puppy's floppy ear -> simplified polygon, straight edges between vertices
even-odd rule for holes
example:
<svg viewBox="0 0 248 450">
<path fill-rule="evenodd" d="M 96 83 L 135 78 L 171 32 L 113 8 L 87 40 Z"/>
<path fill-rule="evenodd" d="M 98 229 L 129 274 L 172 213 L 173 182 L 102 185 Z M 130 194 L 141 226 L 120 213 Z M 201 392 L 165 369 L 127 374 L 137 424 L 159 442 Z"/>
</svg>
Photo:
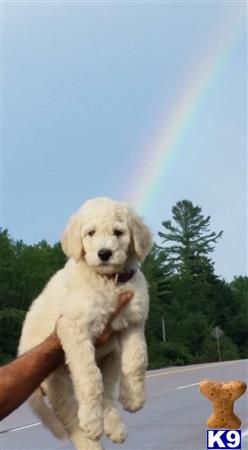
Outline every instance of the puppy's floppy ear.
<svg viewBox="0 0 248 450">
<path fill-rule="evenodd" d="M 150 229 L 145 225 L 143 221 L 134 211 L 134 210 L 128 207 L 128 218 L 129 226 L 133 243 L 134 252 L 140 261 L 143 261 L 145 257 L 151 248 L 152 244 L 152 235 Z"/>
<path fill-rule="evenodd" d="M 80 232 L 81 230 L 81 223 L 79 219 L 78 214 L 76 214 L 71 217 L 67 226 L 64 231 L 62 236 L 61 241 L 62 248 L 67 257 L 72 257 L 75 261 L 79 261 L 83 253 L 83 246 Z"/>
</svg>

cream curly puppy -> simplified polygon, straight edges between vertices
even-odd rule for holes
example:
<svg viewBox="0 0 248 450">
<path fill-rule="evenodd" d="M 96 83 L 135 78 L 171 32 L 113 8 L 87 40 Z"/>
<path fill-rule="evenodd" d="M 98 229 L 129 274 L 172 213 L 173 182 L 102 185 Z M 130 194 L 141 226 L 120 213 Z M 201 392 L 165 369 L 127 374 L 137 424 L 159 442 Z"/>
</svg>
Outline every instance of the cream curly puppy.
<svg viewBox="0 0 248 450">
<path fill-rule="evenodd" d="M 145 397 L 144 381 L 147 364 L 147 352 L 144 334 L 144 326 L 148 314 L 149 300 L 145 278 L 138 268 L 138 262 L 144 259 L 151 245 L 151 233 L 139 217 L 126 204 L 114 202 L 106 197 L 87 201 L 70 220 L 62 238 L 62 248 L 69 259 L 64 267 L 53 276 L 45 288 L 32 304 L 24 322 L 19 348 L 20 354 L 40 343 L 53 331 L 57 322 L 57 332 L 66 355 L 66 365 L 58 369 L 45 380 L 40 387 L 30 398 L 31 407 L 38 414 L 45 425 L 59 438 L 69 438 L 78 450 L 101 449 L 102 445 L 99 439 L 103 432 L 115 442 L 121 442 L 125 440 L 127 432 L 116 408 L 116 395 L 115 388 L 119 381 L 119 398 L 125 410 L 132 412 L 139 410 L 144 405 Z M 115 309 L 118 294 L 125 291 L 133 291 L 134 297 L 113 321 L 112 328 L 119 331 L 118 336 L 114 335 L 102 348 L 95 350 L 94 342 L 104 329 L 110 315 Z"/>
</svg>

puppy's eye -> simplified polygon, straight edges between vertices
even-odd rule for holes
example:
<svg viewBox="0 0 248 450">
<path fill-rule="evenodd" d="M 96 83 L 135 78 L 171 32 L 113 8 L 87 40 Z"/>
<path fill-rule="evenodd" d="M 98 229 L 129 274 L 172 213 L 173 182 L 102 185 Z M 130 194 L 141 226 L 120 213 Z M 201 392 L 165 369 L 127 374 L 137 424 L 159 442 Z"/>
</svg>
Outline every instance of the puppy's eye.
<svg viewBox="0 0 248 450">
<path fill-rule="evenodd" d="M 95 230 L 92 230 L 88 232 L 89 237 L 90 236 L 93 236 L 95 234 Z"/>
<path fill-rule="evenodd" d="M 113 234 L 118 237 L 122 235 L 123 235 L 123 231 L 116 229 L 114 229 Z"/>
</svg>

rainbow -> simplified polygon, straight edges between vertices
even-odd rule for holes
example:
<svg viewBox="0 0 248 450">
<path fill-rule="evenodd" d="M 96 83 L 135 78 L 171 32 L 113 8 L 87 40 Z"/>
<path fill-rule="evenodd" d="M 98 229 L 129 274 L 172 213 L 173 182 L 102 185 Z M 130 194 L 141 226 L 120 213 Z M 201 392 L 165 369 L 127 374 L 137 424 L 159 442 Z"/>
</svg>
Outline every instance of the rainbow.
<svg viewBox="0 0 248 450">
<path fill-rule="evenodd" d="M 141 214 L 145 214 L 152 204 L 154 198 L 158 192 L 161 181 L 165 175 L 167 169 L 170 165 L 172 158 L 180 149 L 186 132 L 193 126 L 194 121 L 210 93 L 215 81 L 227 62 L 242 34 L 244 29 L 244 18 L 241 14 L 243 10 L 238 10 L 238 14 L 234 14 L 226 20 L 214 35 L 211 43 L 206 50 L 202 52 L 204 58 L 199 63 L 192 68 L 183 87 L 178 94 L 173 107 L 169 114 L 163 117 L 157 130 L 149 140 L 149 144 L 141 152 L 142 161 L 140 166 L 135 168 L 135 170 L 128 182 L 129 187 L 125 193 L 125 197 Z"/>
</svg>

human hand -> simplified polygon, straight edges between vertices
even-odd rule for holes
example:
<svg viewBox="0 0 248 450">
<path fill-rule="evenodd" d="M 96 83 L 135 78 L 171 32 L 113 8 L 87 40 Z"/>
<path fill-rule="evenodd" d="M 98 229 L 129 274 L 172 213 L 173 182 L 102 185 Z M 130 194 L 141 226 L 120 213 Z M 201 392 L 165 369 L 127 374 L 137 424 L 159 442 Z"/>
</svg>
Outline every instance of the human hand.
<svg viewBox="0 0 248 450">
<path fill-rule="evenodd" d="M 100 335 L 96 341 L 95 346 L 98 347 L 105 344 L 107 341 L 115 332 L 111 327 L 111 323 L 114 319 L 126 305 L 130 302 L 133 297 L 133 293 L 131 292 L 125 292 L 120 294 L 117 300 L 117 304 L 116 309 L 112 314 L 110 317 L 108 322 L 101 336 Z"/>
<path fill-rule="evenodd" d="M 102 335 L 98 337 L 95 343 L 95 346 L 98 347 L 104 345 L 107 341 L 115 332 L 111 327 L 111 323 L 114 319 L 126 305 L 130 302 L 133 297 L 133 293 L 131 292 L 124 292 L 119 295 L 115 311 L 112 313 L 106 326 L 102 333 Z M 59 338 L 57 334 L 57 326 L 56 326 L 54 331 L 51 336 L 51 339 L 53 339 L 55 344 L 59 347 L 61 347 L 61 344 Z"/>
<path fill-rule="evenodd" d="M 54 332 L 44 341 L 36 347 L 24 354 L 5 366 L 0 368 L 0 421 L 24 402 L 49 374 L 62 364 L 64 363 L 64 353 L 55 327 Z M 111 328 L 111 322 L 117 316 L 124 306 L 128 305 L 134 294 L 130 292 L 126 292 L 119 295 L 117 302 L 116 309 L 110 317 L 108 322 L 101 336 L 97 339 L 96 346 L 104 345 L 114 332 Z"/>
</svg>

